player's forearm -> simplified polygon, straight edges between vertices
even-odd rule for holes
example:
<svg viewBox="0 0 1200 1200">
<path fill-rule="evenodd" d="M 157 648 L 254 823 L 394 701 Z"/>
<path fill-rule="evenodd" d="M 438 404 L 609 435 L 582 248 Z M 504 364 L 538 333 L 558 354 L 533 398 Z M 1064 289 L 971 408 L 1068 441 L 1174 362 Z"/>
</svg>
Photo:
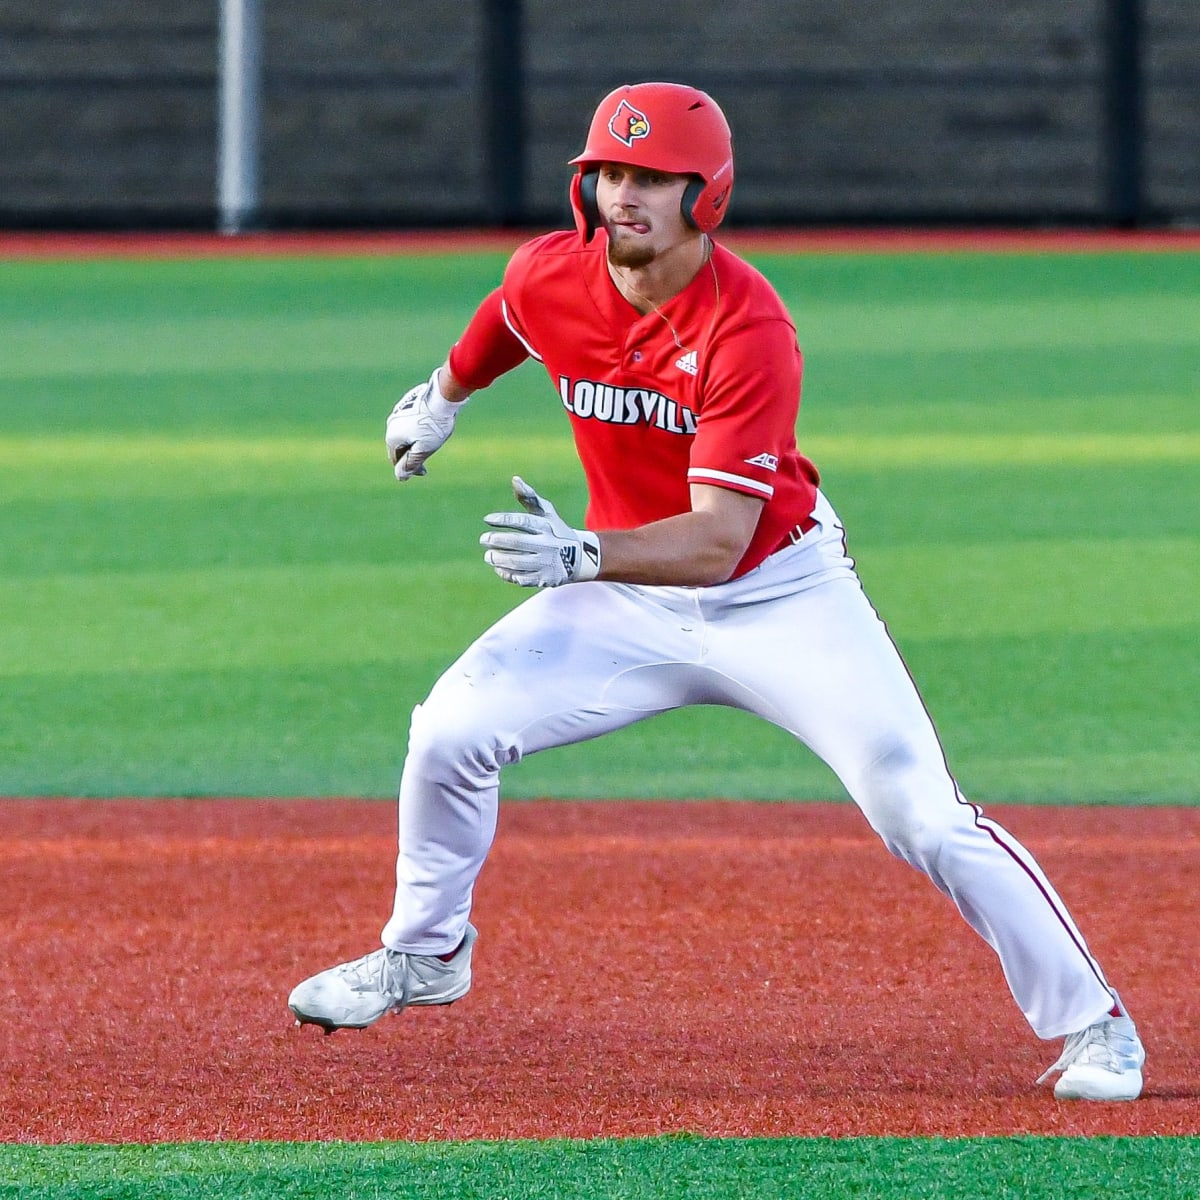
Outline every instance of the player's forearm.
<svg viewBox="0 0 1200 1200">
<path fill-rule="evenodd" d="M 692 511 L 649 524 L 633 530 L 600 532 L 601 568 L 598 578 L 609 581 L 664 586 L 708 586 L 728 581 L 746 550 L 749 541 L 739 531 L 731 530 L 710 513 Z"/>
</svg>

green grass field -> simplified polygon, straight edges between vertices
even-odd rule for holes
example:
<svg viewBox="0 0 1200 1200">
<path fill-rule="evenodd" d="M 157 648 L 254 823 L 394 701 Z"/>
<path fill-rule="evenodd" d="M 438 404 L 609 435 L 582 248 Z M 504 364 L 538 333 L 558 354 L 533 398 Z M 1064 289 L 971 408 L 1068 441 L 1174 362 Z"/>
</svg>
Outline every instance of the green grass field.
<svg viewBox="0 0 1200 1200">
<path fill-rule="evenodd" d="M 0 795 L 392 796 L 410 710 L 463 645 L 524 595 L 497 580 L 479 559 L 481 515 L 507 502 L 509 476 L 520 472 L 577 521 L 584 493 L 554 389 L 529 365 L 476 398 L 426 479 L 396 486 L 382 450 L 383 420 L 400 391 L 428 375 L 503 267 L 499 255 L 0 263 L 0 667 L 6 704 L 0 728 Z M 1200 782 L 1200 255 L 755 255 L 794 311 L 808 363 L 799 435 L 847 524 L 864 581 L 911 665 L 965 791 L 984 802 L 1196 803 Z M 1089 1196 L 1115 1178 L 1129 1194 L 1192 1198 L 1200 1171 L 1195 1139 L 735 1142 L 685 1138 L 623 1143 L 395 1146 L 0 1147 L 0 1195 L 18 1197 L 366 1197 Z M 505 775 L 506 796 L 837 799 L 842 791 L 829 772 L 774 729 L 725 710 L 690 710 L 602 740 L 533 757 Z"/>
<path fill-rule="evenodd" d="M 14 1200 L 272 1200 L 679 1200 L 685 1197 L 720 1200 L 918 1200 L 941 1197 L 999 1200 L 1091 1200 L 1114 1193 L 1165 1200 L 1195 1200 L 1200 1150 L 1194 1139 L 1167 1138 L 857 1139 L 706 1139 L 684 1135 L 653 1139 L 447 1144 L 231 1144 L 186 1146 L 14 1149 L 7 1157 L 11 1167 L 22 1171 L 20 1183 L 8 1185 L 0 1155 L 0 1196 Z"/>
<path fill-rule="evenodd" d="M 400 390 L 428 374 L 501 270 L 500 256 L 5 264 L 0 275 L 0 613 L 0 668 L 10 705 L 0 731 L 0 794 L 392 795 L 410 710 L 460 648 L 521 595 L 482 566 L 476 542 L 483 514 L 509 502 L 508 478 L 520 472 L 579 520 L 584 494 L 555 392 L 531 363 L 475 399 L 427 478 L 400 487 L 391 478 L 382 447 L 383 419 Z M 1195 255 L 760 256 L 797 317 L 808 365 L 799 435 L 846 522 L 865 583 L 913 668 L 965 791 L 987 801 L 1189 802 L 1197 798 L 1200 592 L 1200 260 Z M 842 795 L 834 777 L 776 730 L 729 710 L 689 710 L 591 744 L 530 758 L 505 776 L 506 795 L 827 798 Z"/>
</svg>

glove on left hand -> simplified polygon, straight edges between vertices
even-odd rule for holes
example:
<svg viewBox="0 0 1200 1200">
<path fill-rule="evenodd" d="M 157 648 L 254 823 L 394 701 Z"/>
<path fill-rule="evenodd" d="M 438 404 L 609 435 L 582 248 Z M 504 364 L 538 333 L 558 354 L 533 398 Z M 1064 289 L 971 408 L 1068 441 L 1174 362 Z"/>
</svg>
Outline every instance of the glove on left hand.
<svg viewBox="0 0 1200 1200">
<path fill-rule="evenodd" d="M 480 542 L 486 549 L 484 559 L 503 580 L 527 587 L 548 587 L 594 579 L 600 570 L 600 541 L 594 532 L 570 528 L 561 518 L 554 507 L 519 477 L 513 477 L 513 490 L 525 513 L 489 513 L 484 520 L 494 530 L 482 534 Z"/>
</svg>

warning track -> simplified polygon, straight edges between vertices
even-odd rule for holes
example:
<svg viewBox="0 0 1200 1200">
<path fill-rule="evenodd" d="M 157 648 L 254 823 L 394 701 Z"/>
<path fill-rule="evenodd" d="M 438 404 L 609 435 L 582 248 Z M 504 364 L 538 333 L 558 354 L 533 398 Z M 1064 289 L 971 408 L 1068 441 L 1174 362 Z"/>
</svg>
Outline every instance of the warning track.
<svg viewBox="0 0 1200 1200">
<path fill-rule="evenodd" d="M 254 233 L 231 236 L 201 232 L 136 232 L 126 233 L 0 232 L 0 259 L 251 257 L 279 257 L 295 255 L 410 255 L 461 252 L 510 252 L 538 230 L 453 230 L 288 232 Z M 782 229 L 722 231 L 719 239 L 736 252 L 791 253 L 1036 253 L 1200 252 L 1200 231 L 1138 231 L 958 229 L 944 230 L 884 228 L 880 229 Z"/>
</svg>

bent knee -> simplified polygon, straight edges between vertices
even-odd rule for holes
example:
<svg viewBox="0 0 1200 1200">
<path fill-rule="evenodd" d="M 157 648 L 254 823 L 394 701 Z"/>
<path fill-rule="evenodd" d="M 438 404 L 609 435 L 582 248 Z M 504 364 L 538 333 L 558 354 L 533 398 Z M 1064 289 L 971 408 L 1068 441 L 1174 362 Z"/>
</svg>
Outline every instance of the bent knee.
<svg viewBox="0 0 1200 1200">
<path fill-rule="evenodd" d="M 862 774 L 854 796 L 869 822 L 892 854 L 914 866 L 927 871 L 934 867 L 948 842 L 955 838 L 968 812 L 949 773 L 942 762 L 917 753 L 909 743 L 898 743 L 876 759 Z"/>
<path fill-rule="evenodd" d="M 520 756 L 515 747 L 504 745 L 499 737 L 500 719 L 488 706 L 470 702 L 470 698 L 457 694 L 455 689 L 435 689 L 427 700 L 414 708 L 410 721 L 406 769 L 428 778 L 447 779 L 464 776 L 475 779 L 493 772 Z"/>
</svg>

